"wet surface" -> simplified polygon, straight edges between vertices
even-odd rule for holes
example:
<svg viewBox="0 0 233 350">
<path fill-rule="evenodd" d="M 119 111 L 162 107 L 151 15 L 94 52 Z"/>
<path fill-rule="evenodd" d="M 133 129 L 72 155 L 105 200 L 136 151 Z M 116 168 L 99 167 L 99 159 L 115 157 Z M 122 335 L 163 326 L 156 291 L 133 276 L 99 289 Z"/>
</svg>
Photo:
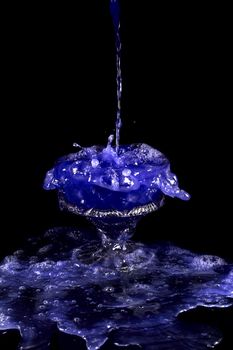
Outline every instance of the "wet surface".
<svg viewBox="0 0 233 350">
<path fill-rule="evenodd" d="M 207 322 L 187 322 L 184 316 L 198 307 L 208 310 L 229 308 L 233 303 L 233 266 L 219 257 L 195 254 L 189 251 L 164 243 L 160 243 L 148 246 L 142 243 L 128 242 L 123 249 L 119 244 L 105 248 L 87 232 L 69 228 L 58 228 L 47 231 L 43 237 L 30 239 L 24 248 L 5 258 L 0 266 L 0 330 L 19 329 L 22 337 L 21 344 L 24 349 L 36 344 L 48 344 L 56 327 L 64 333 L 85 339 L 88 349 L 100 349 L 110 337 L 111 342 L 120 345 L 141 345 L 143 349 L 193 349 L 197 350 L 218 344 L 222 337 L 219 329 Z"/>
</svg>

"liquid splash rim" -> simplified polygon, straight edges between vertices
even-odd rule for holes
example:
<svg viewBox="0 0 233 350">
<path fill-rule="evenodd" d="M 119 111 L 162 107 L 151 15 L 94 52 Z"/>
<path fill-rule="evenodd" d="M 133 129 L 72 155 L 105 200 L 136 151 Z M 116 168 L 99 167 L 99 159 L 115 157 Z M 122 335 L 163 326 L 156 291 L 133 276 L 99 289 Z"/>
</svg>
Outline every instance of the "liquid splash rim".
<svg viewBox="0 0 233 350">
<path fill-rule="evenodd" d="M 165 202 L 165 198 L 163 197 L 160 201 L 156 202 L 151 202 L 145 205 L 140 206 L 136 206 L 132 209 L 128 210 L 106 210 L 96 209 L 92 208 L 87 210 L 80 209 L 78 206 L 67 202 L 64 198 L 62 191 L 59 191 L 58 196 L 59 206 L 62 211 L 68 211 L 74 214 L 88 217 L 101 218 L 109 218 L 114 217 L 125 218 L 132 217 L 143 216 L 156 211 L 161 208 L 164 204 Z"/>
</svg>

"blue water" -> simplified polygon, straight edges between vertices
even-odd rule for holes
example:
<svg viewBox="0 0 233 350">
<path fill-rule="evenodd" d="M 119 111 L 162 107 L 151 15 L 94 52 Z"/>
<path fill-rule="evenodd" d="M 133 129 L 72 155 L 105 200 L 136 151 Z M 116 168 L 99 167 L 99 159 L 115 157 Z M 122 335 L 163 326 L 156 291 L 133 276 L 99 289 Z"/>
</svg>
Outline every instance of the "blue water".
<svg viewBox="0 0 233 350">
<path fill-rule="evenodd" d="M 49 344 L 53 328 L 56 324 L 60 331 L 84 338 L 89 350 L 100 349 L 110 335 L 113 342 L 121 345 L 134 344 L 142 345 L 142 349 L 191 350 L 203 350 L 218 343 L 221 339 L 219 331 L 205 324 L 184 323 L 178 316 L 198 306 L 209 308 L 225 308 L 233 304 L 233 266 L 219 257 L 195 254 L 191 252 L 165 243 L 148 246 L 141 243 L 128 242 L 124 251 L 118 246 L 112 247 L 111 251 L 106 251 L 91 233 L 69 228 L 59 228 L 48 231 L 44 236 L 30 239 L 26 246 L 5 259 L 0 265 L 0 330 L 11 329 L 19 329 L 22 337 L 22 350 L 39 343 Z"/>
<path fill-rule="evenodd" d="M 82 148 L 79 152 L 70 154 L 58 160 L 54 167 L 47 173 L 44 184 L 44 188 L 48 190 L 55 189 L 63 193 L 65 200 L 72 205 L 76 205 L 79 209 L 80 213 L 93 208 L 101 210 L 129 210 L 150 203 L 159 203 L 164 195 L 173 197 L 177 197 L 183 200 L 187 200 L 191 197 L 186 192 L 179 188 L 177 177 L 170 170 L 170 164 L 167 158 L 160 152 L 145 144 L 133 144 L 135 145 L 120 146 L 118 154 L 109 144 L 107 148 L 94 146 L 86 148 Z"/>
<path fill-rule="evenodd" d="M 3 260 L 0 265 L 0 330 L 16 329 L 20 331 L 21 337 L 20 349 L 31 349 L 38 344 L 45 349 L 49 349 L 49 343 L 54 327 L 67 334 L 75 335 L 84 339 L 88 350 L 98 350 L 110 338 L 114 344 L 125 346 L 135 344 L 146 350 L 202 350 L 212 347 L 220 342 L 222 336 L 218 330 L 205 324 L 183 323 L 179 316 L 199 306 L 206 308 L 226 308 L 233 305 L 233 265 L 216 256 L 201 255 L 164 243 L 149 245 L 128 241 L 122 245 L 117 241 L 104 245 L 92 232 L 71 228 L 58 228 L 50 230 L 38 238 L 31 238 L 25 246 Z M 127 211 L 153 202 L 159 205 L 165 195 L 186 200 L 191 197 L 179 188 L 177 178 L 170 170 L 170 163 L 162 153 L 145 144 L 120 146 L 122 82 L 121 62 L 120 13 L 118 0 L 109 0 L 115 35 L 116 55 L 117 111 L 116 116 L 116 146 L 112 147 L 112 135 L 106 148 L 91 147 L 83 148 L 78 145 L 81 151 L 62 157 L 47 174 L 44 185 L 45 189 L 55 189 L 65 197 L 65 202 L 76 205 L 82 214 L 90 209 Z M 114 231 L 109 222 L 108 229 Z M 120 228 L 120 220 L 115 227 Z"/>
<path fill-rule="evenodd" d="M 116 151 L 118 154 L 120 139 L 120 129 L 122 125 L 121 114 L 121 110 L 122 88 L 122 82 L 121 61 L 121 52 L 122 46 L 120 32 L 120 10 L 119 1 L 117 0 L 110 0 L 110 13 L 111 11 L 112 20 L 114 28 L 115 39 L 116 55 L 116 73 L 117 95 L 117 105 L 116 120 L 115 124 L 116 132 Z"/>
</svg>

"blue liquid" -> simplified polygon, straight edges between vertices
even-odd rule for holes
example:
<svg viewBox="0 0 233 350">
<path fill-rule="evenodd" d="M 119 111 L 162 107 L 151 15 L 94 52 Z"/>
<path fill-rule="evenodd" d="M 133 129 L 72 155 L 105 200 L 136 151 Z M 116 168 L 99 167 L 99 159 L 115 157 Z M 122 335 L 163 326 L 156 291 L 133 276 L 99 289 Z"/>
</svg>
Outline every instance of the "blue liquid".
<svg viewBox="0 0 233 350">
<path fill-rule="evenodd" d="M 81 149 L 79 152 L 68 155 L 58 160 L 54 168 L 47 173 L 43 187 L 47 190 L 55 189 L 63 193 L 66 202 L 77 206 L 84 211 L 93 208 L 99 210 L 117 210 L 121 211 L 128 210 L 151 203 L 156 203 L 160 202 L 163 196 L 166 195 L 186 200 L 190 198 L 189 194 L 179 188 L 177 178 L 170 170 L 170 164 L 167 158 L 160 152 L 145 144 L 137 144 L 125 146 L 120 146 L 117 155 L 115 149 L 109 143 L 107 148 L 94 146 Z"/>
<path fill-rule="evenodd" d="M 48 344 L 55 326 L 64 333 L 80 336 L 85 339 L 89 350 L 100 349 L 109 337 L 120 345 L 141 344 L 143 349 L 188 350 L 204 350 L 212 346 L 222 338 L 219 331 L 205 324 L 188 323 L 182 322 L 176 317 L 197 306 L 223 308 L 233 304 L 233 267 L 222 259 L 214 256 L 201 256 L 180 248 L 164 244 L 159 244 L 147 246 L 140 243 L 129 242 L 124 251 L 116 247 L 110 251 L 106 251 L 90 232 L 85 232 L 75 229 L 51 229 L 43 236 L 31 239 L 26 246 L 5 259 L 0 265 L 0 330 L 19 329 L 22 337 L 22 349 L 28 349 L 44 342 Z"/>
<path fill-rule="evenodd" d="M 121 116 L 121 110 L 122 88 L 122 83 L 121 62 L 121 49 L 122 47 L 120 33 L 120 12 L 119 1 L 117 0 L 110 0 L 110 12 L 111 12 L 114 29 L 115 36 L 116 58 L 116 72 L 117 94 L 117 109 L 115 126 L 116 130 L 116 153 L 118 154 L 119 149 L 120 135 L 120 129 L 122 125 Z"/>
</svg>

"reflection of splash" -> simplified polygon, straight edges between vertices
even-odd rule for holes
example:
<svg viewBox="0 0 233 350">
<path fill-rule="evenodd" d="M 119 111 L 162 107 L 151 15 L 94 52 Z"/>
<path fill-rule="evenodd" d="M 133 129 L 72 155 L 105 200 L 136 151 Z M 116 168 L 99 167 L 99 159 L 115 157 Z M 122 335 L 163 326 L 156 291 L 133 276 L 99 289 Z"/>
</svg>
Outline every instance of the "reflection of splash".
<svg viewBox="0 0 233 350">
<path fill-rule="evenodd" d="M 28 246 L 23 250 L 16 251 L 12 256 L 5 258 L 0 267 L 0 329 L 20 329 L 23 346 L 27 346 L 44 341 L 49 342 L 52 328 L 56 323 L 61 331 L 83 337 L 87 343 L 88 349 L 98 349 L 106 340 L 110 332 L 115 329 L 111 334 L 114 342 L 122 345 L 129 344 L 142 344 L 144 349 L 154 349 L 159 345 L 159 349 L 205 349 L 207 344 L 212 345 L 220 339 L 218 331 L 199 325 L 188 327 L 175 317 L 181 312 L 194 308 L 198 305 L 209 307 L 226 307 L 232 304 L 233 292 L 233 267 L 217 257 L 195 255 L 188 251 L 167 245 L 157 245 L 150 247 L 136 243 L 129 243 L 127 250 L 123 253 L 117 245 L 111 251 L 106 251 L 88 237 L 87 233 L 83 234 L 79 231 L 70 229 L 55 229 L 47 232 L 43 238 L 31 239 Z"/>
</svg>

